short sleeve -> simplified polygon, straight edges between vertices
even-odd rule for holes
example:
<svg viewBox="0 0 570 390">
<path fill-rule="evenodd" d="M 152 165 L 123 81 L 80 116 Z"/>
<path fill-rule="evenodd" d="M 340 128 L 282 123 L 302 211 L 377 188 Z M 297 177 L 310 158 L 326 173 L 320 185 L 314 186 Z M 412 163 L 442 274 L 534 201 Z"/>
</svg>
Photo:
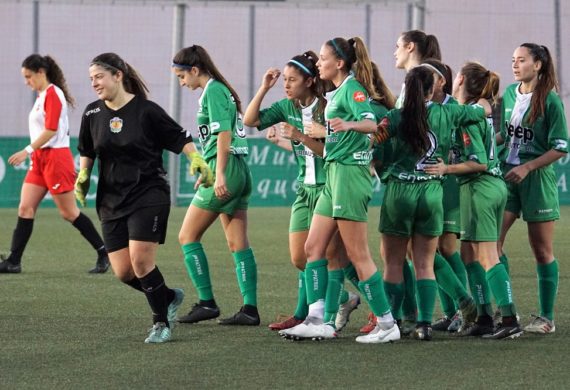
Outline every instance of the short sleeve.
<svg viewBox="0 0 570 390">
<path fill-rule="evenodd" d="M 286 117 L 285 112 L 283 108 L 283 102 L 279 101 L 272 104 L 270 107 L 260 110 L 259 117 L 260 123 L 258 127 L 259 130 L 263 130 L 269 127 L 278 123 L 286 121 Z"/>
<path fill-rule="evenodd" d="M 53 86 L 52 86 L 47 89 L 45 99 L 44 105 L 45 117 L 45 122 L 44 126 L 46 130 L 57 131 L 59 125 L 59 121 L 62 111 L 62 103 Z"/>
<path fill-rule="evenodd" d="M 550 148 L 564 153 L 568 153 L 568 135 L 567 124 L 565 116 L 563 104 L 560 98 L 552 92 L 547 101 L 546 109 L 546 115 L 548 130 L 548 143 Z"/>
<path fill-rule="evenodd" d="M 88 106 L 82 116 L 79 134 L 78 143 L 78 149 L 80 156 L 89 158 L 93 160 L 97 157 L 94 148 L 93 138 L 91 132 L 91 122 L 90 118 L 87 114 L 91 106 Z"/>
<path fill-rule="evenodd" d="M 158 105 L 152 102 L 148 102 L 147 115 L 153 125 L 153 129 L 156 133 L 157 137 L 156 137 L 162 148 L 173 152 L 179 154 L 186 144 L 193 141 L 192 137 L 189 132 L 183 128 L 173 119 Z"/>
<path fill-rule="evenodd" d="M 221 131 L 227 131 L 232 130 L 232 125 L 235 113 L 233 107 L 231 107 L 236 105 L 229 99 L 232 99 L 231 95 L 225 94 L 223 89 L 213 85 L 207 90 L 207 95 L 206 95 L 210 127 L 211 131 L 215 134 Z M 220 126 L 216 126 L 217 123 Z"/>
<path fill-rule="evenodd" d="M 377 120 L 369 100 L 368 94 L 364 88 L 358 83 L 354 83 L 352 88 L 347 88 L 347 101 L 349 110 L 354 117 L 357 121 L 361 121 L 367 119 L 372 120 L 376 122 Z"/>
</svg>

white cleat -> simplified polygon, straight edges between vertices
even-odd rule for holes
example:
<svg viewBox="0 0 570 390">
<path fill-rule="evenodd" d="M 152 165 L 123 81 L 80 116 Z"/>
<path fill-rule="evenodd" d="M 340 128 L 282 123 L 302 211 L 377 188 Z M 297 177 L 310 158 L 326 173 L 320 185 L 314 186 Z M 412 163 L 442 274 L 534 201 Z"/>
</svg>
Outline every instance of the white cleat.
<svg viewBox="0 0 570 390">
<path fill-rule="evenodd" d="M 323 323 L 323 320 L 313 317 L 307 317 L 307 319 L 302 323 L 292 328 L 280 331 L 279 334 L 284 338 L 296 341 L 308 339 L 318 341 L 328 339 L 332 339 L 337 337 L 336 331 L 332 325 Z"/>
<path fill-rule="evenodd" d="M 385 343 L 393 342 L 401 339 L 399 328 L 395 322 L 390 329 L 386 330 L 381 330 L 379 323 L 378 323 L 373 331 L 366 335 L 358 336 L 355 342 L 368 344 Z"/>
<path fill-rule="evenodd" d="M 338 312 L 336 316 L 335 325 L 336 331 L 339 332 L 346 326 L 349 321 L 350 314 L 355 310 L 356 310 L 360 303 L 360 297 L 356 294 L 348 291 L 348 300 L 344 303 L 339 306 Z"/>
</svg>

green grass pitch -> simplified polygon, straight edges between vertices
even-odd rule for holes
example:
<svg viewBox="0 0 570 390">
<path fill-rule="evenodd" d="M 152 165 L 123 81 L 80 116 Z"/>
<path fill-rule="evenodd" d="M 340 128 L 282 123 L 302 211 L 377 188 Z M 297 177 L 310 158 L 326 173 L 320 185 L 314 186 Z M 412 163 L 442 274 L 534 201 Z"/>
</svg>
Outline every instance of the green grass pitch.
<svg viewBox="0 0 570 390">
<path fill-rule="evenodd" d="M 569 267 L 570 241 L 570 207 L 562 207 L 562 220 L 556 226 L 555 252 L 560 260 L 561 277 L 556 312 L 556 334 L 545 337 L 526 335 L 517 340 L 491 341 L 476 339 L 457 339 L 438 333 L 430 343 L 406 340 L 390 345 L 359 345 L 354 340 L 360 326 L 366 322 L 368 308 L 362 304 L 338 339 L 327 342 L 291 342 L 283 340 L 266 327 L 277 315 L 292 313 L 296 299 L 296 272 L 289 263 L 287 231 L 289 208 L 253 208 L 249 214 L 250 240 L 258 262 L 258 288 L 262 327 L 220 327 L 214 321 L 193 325 L 179 325 L 174 329 L 173 342 L 163 345 L 145 345 L 143 341 L 151 324 L 150 311 L 143 295 L 119 283 L 110 272 L 104 275 L 89 275 L 85 272 L 94 264 L 94 252 L 74 228 L 59 217 L 56 209 L 39 209 L 34 232 L 24 257 L 22 275 L 0 275 L 0 389 L 179 388 L 191 389 L 214 388 L 348 388 L 352 389 L 393 388 L 567 388 L 570 382 L 567 360 L 570 330 Z M 536 275 L 524 224 L 517 221 L 505 246 L 511 260 L 514 297 L 524 324 L 528 322 L 528 314 L 537 312 Z M 233 266 L 220 226 L 217 222 L 202 240 L 209 260 L 215 295 L 223 315 L 233 314 L 240 306 L 241 301 Z M 159 249 L 157 262 L 170 287 L 184 287 L 187 295 L 181 311 L 188 311 L 196 297 L 184 267 L 176 236 L 186 209 L 176 207 L 171 213 L 167 243 Z M 0 209 L 0 250 L 7 252 L 16 220 L 16 209 Z M 379 265 L 378 207 L 370 211 L 369 242 L 375 260 Z M 86 212 L 94 218 L 93 209 Z"/>
</svg>

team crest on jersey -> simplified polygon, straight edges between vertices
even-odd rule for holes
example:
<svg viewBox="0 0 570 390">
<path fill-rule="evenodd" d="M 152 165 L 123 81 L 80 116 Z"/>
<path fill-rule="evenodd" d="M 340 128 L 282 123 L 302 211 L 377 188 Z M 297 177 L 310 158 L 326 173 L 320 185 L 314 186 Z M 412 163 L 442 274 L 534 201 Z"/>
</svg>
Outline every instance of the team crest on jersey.
<svg viewBox="0 0 570 390">
<path fill-rule="evenodd" d="M 117 117 L 113 117 L 110 121 L 109 125 L 110 127 L 110 131 L 113 133 L 118 133 L 122 131 L 123 125 L 123 121 L 121 118 Z"/>
<path fill-rule="evenodd" d="M 366 97 L 364 93 L 361 91 L 356 91 L 355 93 L 354 91 L 353 97 L 354 101 L 361 103 L 362 102 L 366 101 Z"/>
</svg>

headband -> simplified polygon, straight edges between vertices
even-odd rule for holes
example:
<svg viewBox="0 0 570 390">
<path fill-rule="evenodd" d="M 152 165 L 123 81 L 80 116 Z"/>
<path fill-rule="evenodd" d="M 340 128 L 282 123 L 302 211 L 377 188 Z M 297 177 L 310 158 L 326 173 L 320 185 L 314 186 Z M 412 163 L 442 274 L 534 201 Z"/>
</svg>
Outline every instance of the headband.
<svg viewBox="0 0 570 390">
<path fill-rule="evenodd" d="M 95 65 L 100 66 L 109 70 L 120 71 L 124 73 L 125 75 L 127 72 L 128 71 L 124 71 L 116 67 L 104 62 L 100 61 L 94 61 L 89 65 L 91 66 Z"/>
<path fill-rule="evenodd" d="M 174 67 L 186 70 L 190 70 L 195 66 L 190 65 L 178 64 L 174 62 L 172 62 L 171 66 Z"/>
<path fill-rule="evenodd" d="M 346 61 L 347 59 L 344 53 L 336 43 L 334 39 L 333 39 L 329 42 L 331 42 L 336 52 L 342 59 Z"/>
<path fill-rule="evenodd" d="M 437 69 L 437 68 L 430 64 L 426 63 L 423 63 L 418 66 L 420 66 L 425 67 L 431 70 L 437 74 L 440 77 L 444 79 L 445 79 L 445 77 L 441 72 L 441 71 Z"/>
<path fill-rule="evenodd" d="M 303 71 L 309 75 L 309 76 L 314 77 L 313 73 L 304 65 L 301 63 L 293 59 L 292 59 L 287 62 L 290 63 L 291 63 L 297 66 L 303 70 Z"/>
</svg>

